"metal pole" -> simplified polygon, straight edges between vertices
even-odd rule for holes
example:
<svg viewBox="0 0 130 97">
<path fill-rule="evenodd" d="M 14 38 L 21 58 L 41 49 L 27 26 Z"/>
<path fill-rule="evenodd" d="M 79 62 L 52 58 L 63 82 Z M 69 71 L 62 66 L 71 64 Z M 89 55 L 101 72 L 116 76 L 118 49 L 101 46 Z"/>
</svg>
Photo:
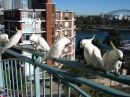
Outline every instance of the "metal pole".
<svg viewBox="0 0 130 97">
<path fill-rule="evenodd" d="M 3 70 L 2 66 L 3 68 L 2 63 L 2 58 L 1 49 L 0 51 L 0 87 L 4 87 L 3 76 L 3 71 L 1 70 Z"/>
<path fill-rule="evenodd" d="M 39 66 L 38 68 L 35 64 L 34 66 L 34 80 L 35 86 L 34 84 L 35 88 L 35 97 L 40 97 L 40 86 L 39 73 Z M 32 60 L 35 61 L 40 61 L 40 57 L 32 55 Z"/>
</svg>

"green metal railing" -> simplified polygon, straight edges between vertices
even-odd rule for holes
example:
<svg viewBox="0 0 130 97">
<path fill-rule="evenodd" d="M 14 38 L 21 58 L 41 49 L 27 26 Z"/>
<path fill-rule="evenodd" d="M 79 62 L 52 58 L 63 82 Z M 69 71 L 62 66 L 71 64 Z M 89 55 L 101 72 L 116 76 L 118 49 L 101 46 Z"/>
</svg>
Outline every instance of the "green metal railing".
<svg viewBox="0 0 130 97">
<path fill-rule="evenodd" d="M 78 93 L 77 97 L 91 97 L 86 92 L 79 87 L 72 83 L 72 81 L 75 82 L 85 85 L 102 92 L 116 97 L 130 97 L 130 94 L 126 93 L 116 89 L 100 84 L 92 81 L 88 79 L 65 71 L 48 65 L 49 64 L 42 63 L 42 64 L 38 61 L 40 61 L 40 57 L 42 57 L 46 54 L 40 52 L 40 53 L 36 51 L 21 47 L 22 46 L 16 46 L 13 48 L 17 49 L 31 53 L 33 55 L 32 58 L 29 58 L 11 50 L 6 50 L 6 54 L 7 53 L 16 57 L 15 59 L 11 59 L 3 60 L 1 61 L 0 70 L 0 79 L 2 83 L 0 83 L 0 88 L 7 91 L 6 92 L 12 97 L 15 97 L 15 95 L 24 97 L 33 97 L 35 94 L 35 97 L 40 97 L 40 95 L 43 95 L 43 97 L 46 97 L 47 93 L 46 84 L 46 74 L 49 74 L 49 80 L 50 84 L 49 91 L 49 96 L 52 97 L 54 96 L 53 89 L 54 88 L 53 85 L 53 78 L 57 78 L 57 97 L 61 97 L 62 93 L 61 94 L 62 88 L 61 84 L 64 84 L 68 86 L 66 96 L 69 97 L 71 96 L 71 90 L 74 89 Z M 103 70 L 97 69 L 96 71 L 91 68 L 85 68 L 81 66 L 84 65 L 80 63 L 75 61 L 71 61 L 66 59 L 61 59 L 63 58 L 54 60 L 52 61 L 58 62 L 70 67 L 84 71 L 88 73 L 92 74 L 106 78 L 128 85 L 130 85 L 130 77 L 119 75 L 119 77 L 115 76 L 114 75 L 113 73 L 105 74 Z M 26 74 L 26 65 L 29 67 L 28 76 Z M 34 70 L 32 73 L 30 67 L 33 66 Z M 4 47 L 0 47 L 0 50 L 4 49 L 2 48 Z M 28 88 L 28 84 L 26 83 L 29 83 L 29 90 Z M 34 79 L 34 83 L 33 81 Z"/>
</svg>

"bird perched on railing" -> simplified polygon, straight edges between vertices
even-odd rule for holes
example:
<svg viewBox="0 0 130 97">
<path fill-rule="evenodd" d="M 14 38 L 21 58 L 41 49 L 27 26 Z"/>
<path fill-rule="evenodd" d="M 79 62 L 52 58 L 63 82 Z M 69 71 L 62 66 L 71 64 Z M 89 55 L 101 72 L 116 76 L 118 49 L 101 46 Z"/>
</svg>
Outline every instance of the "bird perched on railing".
<svg viewBox="0 0 130 97">
<path fill-rule="evenodd" d="M 50 48 L 47 42 L 40 36 L 36 35 L 33 33 L 30 37 L 30 41 L 33 45 L 36 50 L 43 51 L 47 51 L 45 52 L 49 51 Z"/>
<path fill-rule="evenodd" d="M 95 36 L 94 34 L 93 38 L 89 39 L 82 39 L 80 42 L 80 48 L 81 46 L 84 50 L 84 58 L 87 63 L 87 65 L 92 66 L 94 68 L 98 67 L 98 68 L 102 67 L 101 64 L 102 59 L 100 50 L 99 50 L 97 46 L 96 48 L 96 46 L 92 44 L 92 40 L 93 40 Z"/>
<path fill-rule="evenodd" d="M 55 59 L 59 58 L 62 53 L 62 51 L 64 48 L 66 46 L 70 44 L 70 40 L 68 38 L 64 37 L 63 32 L 62 34 L 62 38 L 53 43 L 53 44 L 50 49 L 41 60 L 41 63 L 47 60 L 48 59 Z"/>
<path fill-rule="evenodd" d="M 0 37 L 0 43 L 5 42 L 5 43 L 9 41 L 8 36 L 7 34 L 1 34 Z"/>
<path fill-rule="evenodd" d="M 115 47 L 111 41 L 110 40 L 111 45 L 113 49 L 113 50 L 106 52 L 103 56 L 102 63 L 103 69 L 107 70 L 107 72 L 111 71 L 115 71 L 115 72 L 118 76 L 119 73 L 118 72 L 121 67 L 122 63 L 124 62 L 123 57 L 123 52 Z"/>
<path fill-rule="evenodd" d="M 8 42 L 4 47 L 2 51 L 2 53 L 4 53 L 6 49 L 10 48 L 15 45 L 17 44 L 20 39 L 22 35 L 22 31 L 21 30 L 17 30 L 17 27 L 16 30 L 17 31 L 16 34 L 13 35 Z"/>
</svg>

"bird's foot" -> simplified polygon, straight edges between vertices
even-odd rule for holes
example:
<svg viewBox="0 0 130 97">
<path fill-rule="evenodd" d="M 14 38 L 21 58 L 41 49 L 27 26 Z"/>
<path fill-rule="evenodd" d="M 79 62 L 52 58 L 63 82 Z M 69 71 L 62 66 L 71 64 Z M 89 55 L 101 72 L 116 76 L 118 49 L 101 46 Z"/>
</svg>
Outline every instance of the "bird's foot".
<svg viewBox="0 0 130 97">
<path fill-rule="evenodd" d="M 86 68 L 91 68 L 93 66 L 91 65 L 87 65 Z"/>
<path fill-rule="evenodd" d="M 106 70 L 102 71 L 106 74 L 109 74 L 109 71 Z"/>
<path fill-rule="evenodd" d="M 119 77 L 119 74 L 118 73 L 114 73 L 114 76 Z"/>
<path fill-rule="evenodd" d="M 56 58 L 51 58 L 52 61 L 56 61 L 58 59 Z"/>
<path fill-rule="evenodd" d="M 92 67 L 92 70 L 97 70 L 97 68 L 96 67 Z"/>
</svg>

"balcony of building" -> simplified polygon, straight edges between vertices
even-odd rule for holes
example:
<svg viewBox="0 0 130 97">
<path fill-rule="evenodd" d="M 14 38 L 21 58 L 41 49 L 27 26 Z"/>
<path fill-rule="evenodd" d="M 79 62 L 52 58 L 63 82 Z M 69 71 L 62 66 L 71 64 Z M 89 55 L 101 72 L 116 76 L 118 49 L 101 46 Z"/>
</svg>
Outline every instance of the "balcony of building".
<svg viewBox="0 0 130 97">
<path fill-rule="evenodd" d="M 22 55 L 10 49 L 6 50 L 4 54 L 2 55 L 13 56 L 16 58 L 11 58 L 5 59 L 0 61 L 0 93 L 4 93 L 2 94 L 7 95 L 10 97 L 41 97 L 39 96 L 46 97 L 75 97 L 94 97 L 98 95 L 98 97 L 105 97 L 105 95 L 109 95 L 115 97 L 130 97 L 130 94 L 126 92 L 128 91 L 129 93 L 130 85 L 130 77 L 125 75 L 119 74 L 119 76 L 115 76 L 114 73 L 111 72 L 107 74 L 103 70 L 96 68 L 96 70 L 91 68 L 92 67 L 83 67 L 87 65 L 78 62 L 76 61 L 71 61 L 67 59 L 61 58 L 52 61 L 56 62 L 65 66 L 70 67 L 66 70 L 62 70 L 48 64 L 42 63 L 40 63 L 40 59 L 46 54 L 41 52 L 40 52 L 24 47 L 18 45 L 11 48 L 13 48 L 30 53 L 32 56 L 31 58 L 27 56 Z M 98 76 L 98 78 L 92 79 L 93 77 L 80 76 L 80 75 L 73 72 L 70 72 L 70 68 L 72 70 L 76 69 L 77 70 L 82 71 L 88 74 L 92 74 L 93 75 Z M 0 46 L 0 50 L 2 50 L 4 46 Z M 73 58 L 70 55 L 69 58 Z M 0 60 L 1 58 L 1 54 L 0 54 Z M 126 89 L 125 93 L 124 89 Z M 91 93 L 92 95 L 89 94 Z"/>
</svg>

